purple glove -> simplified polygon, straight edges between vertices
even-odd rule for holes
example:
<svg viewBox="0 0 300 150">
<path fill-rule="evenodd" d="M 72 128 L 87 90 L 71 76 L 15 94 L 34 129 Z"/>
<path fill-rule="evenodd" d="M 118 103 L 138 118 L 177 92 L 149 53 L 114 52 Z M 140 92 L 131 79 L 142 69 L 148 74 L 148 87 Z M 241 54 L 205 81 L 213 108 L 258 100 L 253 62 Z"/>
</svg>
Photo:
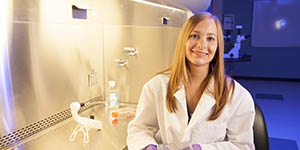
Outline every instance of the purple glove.
<svg viewBox="0 0 300 150">
<path fill-rule="evenodd" d="M 198 144 L 193 144 L 192 147 L 193 150 L 202 150 L 201 146 Z"/>
<path fill-rule="evenodd" d="M 143 149 L 146 150 L 158 150 L 156 145 L 150 144 L 148 145 Z"/>
</svg>

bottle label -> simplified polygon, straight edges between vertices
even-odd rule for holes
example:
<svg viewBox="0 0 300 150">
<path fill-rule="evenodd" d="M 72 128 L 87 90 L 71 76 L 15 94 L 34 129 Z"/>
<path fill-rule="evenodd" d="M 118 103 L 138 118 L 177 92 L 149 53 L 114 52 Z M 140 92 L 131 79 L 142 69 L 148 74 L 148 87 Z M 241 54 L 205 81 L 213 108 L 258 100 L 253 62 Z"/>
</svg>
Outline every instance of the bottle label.
<svg viewBox="0 0 300 150">
<path fill-rule="evenodd" d="M 109 97 L 110 99 L 110 106 L 113 107 L 117 107 L 118 105 L 118 94 L 116 93 L 110 93 Z"/>
</svg>

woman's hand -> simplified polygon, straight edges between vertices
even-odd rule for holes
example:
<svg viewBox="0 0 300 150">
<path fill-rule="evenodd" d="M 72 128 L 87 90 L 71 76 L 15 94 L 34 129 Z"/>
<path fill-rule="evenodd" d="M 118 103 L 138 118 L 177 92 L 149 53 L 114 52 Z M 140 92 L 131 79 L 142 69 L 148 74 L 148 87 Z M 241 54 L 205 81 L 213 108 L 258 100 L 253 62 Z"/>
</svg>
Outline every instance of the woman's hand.
<svg viewBox="0 0 300 150">
<path fill-rule="evenodd" d="M 150 144 L 143 149 L 145 150 L 158 150 L 156 145 Z"/>
<path fill-rule="evenodd" d="M 198 144 L 193 144 L 192 147 L 193 150 L 202 150 L 201 146 Z"/>
</svg>

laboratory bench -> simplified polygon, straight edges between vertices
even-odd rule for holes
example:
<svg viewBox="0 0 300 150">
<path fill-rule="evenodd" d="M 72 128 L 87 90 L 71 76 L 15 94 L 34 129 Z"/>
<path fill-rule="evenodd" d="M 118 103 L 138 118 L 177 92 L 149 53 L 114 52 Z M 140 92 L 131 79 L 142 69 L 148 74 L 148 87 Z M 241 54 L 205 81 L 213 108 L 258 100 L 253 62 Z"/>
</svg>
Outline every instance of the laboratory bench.
<svg viewBox="0 0 300 150">
<path fill-rule="evenodd" d="M 133 105 L 127 106 L 126 104 L 120 105 L 120 110 L 125 111 L 130 111 L 129 113 L 125 113 L 126 115 L 121 116 L 118 120 L 117 124 L 113 124 L 109 116 L 109 112 L 102 103 L 101 105 L 97 105 L 79 114 L 79 115 L 83 117 L 87 117 L 94 116 L 94 119 L 102 121 L 102 130 L 92 129 L 89 130 L 89 143 L 84 143 L 84 136 L 82 132 L 78 133 L 74 141 L 70 142 L 69 138 L 75 128 L 78 124 L 72 117 L 59 123 L 36 134 L 21 141 L 17 144 L 7 149 L 20 150 L 77 150 L 123 150 L 127 149 L 126 145 L 127 129 L 128 123 L 133 119 L 136 107 Z"/>
</svg>

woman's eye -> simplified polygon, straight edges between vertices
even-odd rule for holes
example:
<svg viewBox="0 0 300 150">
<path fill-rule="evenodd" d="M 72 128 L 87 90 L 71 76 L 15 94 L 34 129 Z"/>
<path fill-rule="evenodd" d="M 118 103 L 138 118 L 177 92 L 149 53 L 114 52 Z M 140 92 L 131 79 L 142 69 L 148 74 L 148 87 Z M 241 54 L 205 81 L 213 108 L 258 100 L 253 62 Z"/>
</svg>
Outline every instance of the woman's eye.
<svg viewBox="0 0 300 150">
<path fill-rule="evenodd" d="M 216 40 L 212 37 L 208 37 L 207 40 L 210 41 L 214 41 Z"/>
<path fill-rule="evenodd" d="M 190 38 L 195 39 L 199 39 L 199 36 L 196 34 L 192 34 L 191 33 Z"/>
</svg>

